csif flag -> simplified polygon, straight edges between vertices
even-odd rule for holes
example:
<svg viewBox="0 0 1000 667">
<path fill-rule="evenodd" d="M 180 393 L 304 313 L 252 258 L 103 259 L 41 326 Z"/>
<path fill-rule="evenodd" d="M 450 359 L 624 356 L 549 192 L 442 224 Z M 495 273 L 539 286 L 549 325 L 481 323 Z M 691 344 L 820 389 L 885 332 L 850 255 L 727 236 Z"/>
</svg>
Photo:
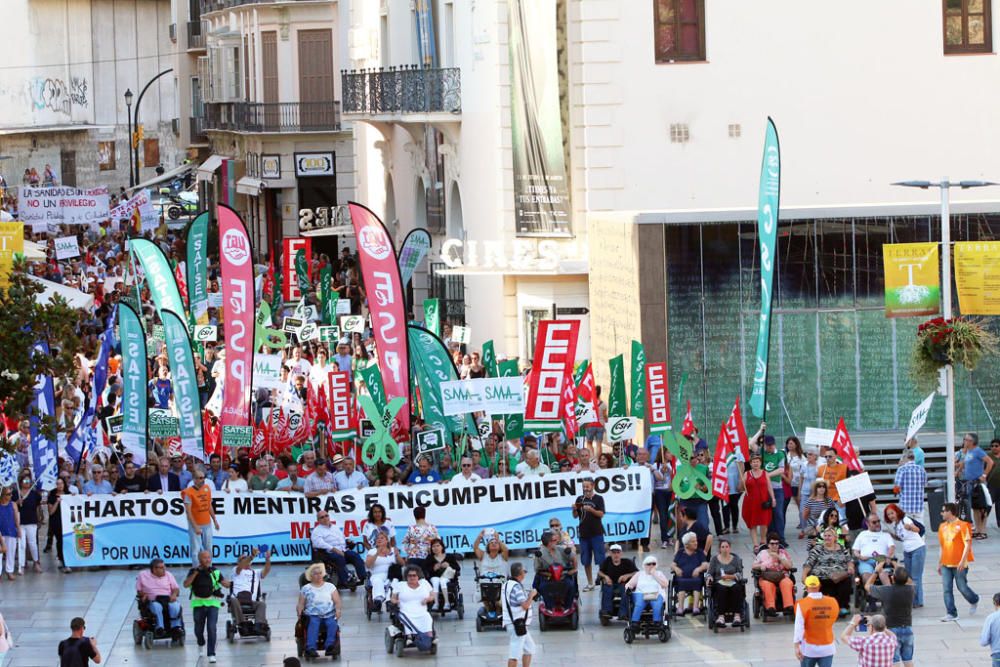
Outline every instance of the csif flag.
<svg viewBox="0 0 1000 667">
<path fill-rule="evenodd" d="M 558 431 L 562 428 L 561 421 L 565 413 L 565 400 L 572 400 L 572 393 L 567 394 L 564 390 L 567 382 L 572 382 L 572 372 L 580 326 L 580 320 L 544 320 L 539 322 L 525 414 L 524 430 L 529 431 Z"/>
<path fill-rule="evenodd" d="M 780 193 L 780 149 L 775 125 L 772 119 L 768 118 L 760 177 L 758 211 L 758 235 L 761 265 L 761 302 L 754 376 L 750 404 L 751 411 L 756 417 L 765 418 L 769 344 L 773 295 L 774 268 Z"/>
</svg>

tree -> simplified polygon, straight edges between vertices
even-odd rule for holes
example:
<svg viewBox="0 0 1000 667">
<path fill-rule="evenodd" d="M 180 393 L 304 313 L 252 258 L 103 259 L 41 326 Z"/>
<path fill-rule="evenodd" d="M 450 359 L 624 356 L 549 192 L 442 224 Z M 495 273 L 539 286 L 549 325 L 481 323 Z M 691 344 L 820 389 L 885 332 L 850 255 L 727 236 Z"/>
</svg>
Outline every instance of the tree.
<svg viewBox="0 0 1000 667">
<path fill-rule="evenodd" d="M 62 297 L 55 296 L 48 303 L 40 303 L 36 297 L 44 290 L 41 284 L 27 275 L 23 261 L 17 261 L 10 275 L 8 288 L 0 290 L 0 396 L 4 412 L 8 415 L 26 416 L 34 396 L 34 386 L 38 375 L 50 376 L 54 379 L 71 377 L 74 372 L 75 354 L 79 351 L 80 343 L 77 333 L 81 311 L 70 307 Z M 49 356 L 33 354 L 33 348 L 38 341 L 46 341 L 50 349 Z"/>
</svg>

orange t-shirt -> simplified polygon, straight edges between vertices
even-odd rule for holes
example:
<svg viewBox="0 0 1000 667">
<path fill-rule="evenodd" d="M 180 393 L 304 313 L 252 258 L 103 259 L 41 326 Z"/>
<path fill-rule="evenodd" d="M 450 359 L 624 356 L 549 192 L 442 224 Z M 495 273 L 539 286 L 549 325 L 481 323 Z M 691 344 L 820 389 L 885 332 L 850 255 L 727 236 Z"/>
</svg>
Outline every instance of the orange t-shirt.
<svg viewBox="0 0 1000 667">
<path fill-rule="evenodd" d="M 200 526 L 207 525 L 211 522 L 210 505 L 211 507 L 211 491 L 208 484 L 204 483 L 200 490 L 192 486 L 187 488 L 182 491 L 182 496 L 190 499 L 191 507 L 191 513 L 196 524 Z"/>
<path fill-rule="evenodd" d="M 827 596 L 817 599 L 808 596 L 797 601 L 797 609 L 803 614 L 804 628 L 803 640 L 807 643 L 816 646 L 834 644 L 833 626 L 839 615 L 839 604 L 835 598 Z"/>
<path fill-rule="evenodd" d="M 957 567 L 960 563 L 966 544 L 972 544 L 971 527 L 969 523 L 959 520 L 952 522 L 942 522 L 938 529 L 938 533 L 941 550 L 940 562 L 942 566 Z M 974 560 L 972 550 L 970 546 L 968 558 L 969 563 Z"/>
<path fill-rule="evenodd" d="M 827 495 L 836 502 L 840 502 L 839 492 L 836 486 L 836 481 L 842 481 L 847 478 L 847 467 L 846 463 L 841 463 L 832 466 L 828 464 L 821 466 L 818 472 L 819 476 L 827 482 Z"/>
</svg>

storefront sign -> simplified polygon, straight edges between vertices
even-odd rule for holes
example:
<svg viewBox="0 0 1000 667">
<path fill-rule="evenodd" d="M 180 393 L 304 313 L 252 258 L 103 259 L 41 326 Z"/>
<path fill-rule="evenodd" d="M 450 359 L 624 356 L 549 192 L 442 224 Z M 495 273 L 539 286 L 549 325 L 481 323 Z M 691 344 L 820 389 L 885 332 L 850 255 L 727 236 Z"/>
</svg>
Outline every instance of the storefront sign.
<svg viewBox="0 0 1000 667">
<path fill-rule="evenodd" d="M 938 242 L 926 243 L 882 244 L 885 278 L 885 293 L 886 317 L 903 317 L 935 314 L 939 311 L 940 291 Z"/>
<path fill-rule="evenodd" d="M 294 153 L 295 173 L 297 177 L 330 176 L 335 174 L 334 152 L 323 152 L 321 153 Z"/>
<path fill-rule="evenodd" d="M 965 315 L 1000 315 L 1000 242 L 978 242 L 959 242 L 954 244 L 955 260 L 955 277 L 961 313 Z"/>
<path fill-rule="evenodd" d="M 261 178 L 266 179 L 281 179 L 281 174 L 280 155 L 272 155 L 266 154 L 261 156 Z"/>
<path fill-rule="evenodd" d="M 450 269 L 466 269 L 497 272 L 511 271 L 518 272 L 545 271 L 549 272 L 558 270 L 562 261 L 586 261 L 587 249 L 572 241 L 567 242 L 551 240 L 515 239 L 509 243 L 498 240 L 485 240 L 479 241 L 450 238 L 441 243 L 440 260 Z"/>
</svg>

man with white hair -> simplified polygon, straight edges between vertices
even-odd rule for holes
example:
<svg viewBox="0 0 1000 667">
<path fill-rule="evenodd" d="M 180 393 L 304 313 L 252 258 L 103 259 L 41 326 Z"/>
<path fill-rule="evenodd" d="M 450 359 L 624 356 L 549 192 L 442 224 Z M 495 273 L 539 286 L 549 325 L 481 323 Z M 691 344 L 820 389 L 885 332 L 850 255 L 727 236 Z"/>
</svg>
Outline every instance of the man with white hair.
<svg viewBox="0 0 1000 667">
<path fill-rule="evenodd" d="M 450 482 L 451 484 L 462 485 L 471 485 L 483 480 L 474 470 L 472 457 L 467 456 L 463 456 L 460 461 L 460 470 L 459 474 L 455 475 Z"/>
<path fill-rule="evenodd" d="M 543 476 L 552 472 L 548 466 L 541 462 L 538 451 L 532 448 L 528 448 L 525 452 L 523 461 L 516 466 L 515 473 L 518 478 L 523 478 L 527 476 Z"/>
<path fill-rule="evenodd" d="M 853 634 L 864 618 L 856 614 L 841 634 L 841 641 L 847 644 L 859 654 L 858 663 L 859 667 L 880 667 L 884 665 L 892 665 L 897 642 L 896 636 L 887 628 L 885 615 L 878 614 L 871 616 L 869 622 L 869 630 L 867 635 Z"/>
</svg>

